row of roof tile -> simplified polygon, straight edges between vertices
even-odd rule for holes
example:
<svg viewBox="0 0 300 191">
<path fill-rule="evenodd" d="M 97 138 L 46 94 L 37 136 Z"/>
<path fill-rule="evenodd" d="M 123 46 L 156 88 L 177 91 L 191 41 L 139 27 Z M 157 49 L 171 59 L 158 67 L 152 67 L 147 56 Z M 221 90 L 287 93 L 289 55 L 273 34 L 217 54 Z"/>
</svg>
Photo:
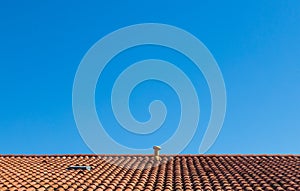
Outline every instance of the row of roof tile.
<svg viewBox="0 0 300 191">
<path fill-rule="evenodd" d="M 236 190 L 259 191 L 266 190 L 289 191 L 300 190 L 300 155 L 162 155 L 160 161 L 156 161 L 151 155 L 0 155 L 0 191 L 13 190 L 82 190 L 108 190 L 124 190 L 128 191 L 135 190 L 191 190 L 219 190 Z M 79 169 L 71 170 L 67 168 L 73 165 L 82 166 L 87 165 L 91 167 L 91 171 Z"/>
</svg>

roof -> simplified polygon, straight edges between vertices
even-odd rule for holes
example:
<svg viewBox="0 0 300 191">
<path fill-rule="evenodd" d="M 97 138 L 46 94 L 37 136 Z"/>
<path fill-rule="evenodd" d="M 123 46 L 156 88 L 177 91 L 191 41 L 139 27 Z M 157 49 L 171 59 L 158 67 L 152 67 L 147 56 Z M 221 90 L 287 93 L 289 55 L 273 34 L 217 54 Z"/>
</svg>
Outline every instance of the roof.
<svg viewBox="0 0 300 191">
<path fill-rule="evenodd" d="M 95 190 L 99 191 L 104 190 L 110 191 L 115 190 L 137 191 L 142 190 L 182 190 L 186 191 L 195 190 L 203 191 L 216 190 L 244 190 L 248 191 L 252 190 L 256 191 L 263 190 L 286 190 L 290 191 L 295 190 L 300 190 L 300 155 L 162 155 L 160 161 L 156 161 L 153 156 L 149 155 L 0 155 L 0 191 L 5 190 L 70 190 L 86 191 Z M 91 170 L 77 169 L 70 169 L 69 167 L 74 165 L 81 166 L 83 165 L 90 166 Z"/>
</svg>

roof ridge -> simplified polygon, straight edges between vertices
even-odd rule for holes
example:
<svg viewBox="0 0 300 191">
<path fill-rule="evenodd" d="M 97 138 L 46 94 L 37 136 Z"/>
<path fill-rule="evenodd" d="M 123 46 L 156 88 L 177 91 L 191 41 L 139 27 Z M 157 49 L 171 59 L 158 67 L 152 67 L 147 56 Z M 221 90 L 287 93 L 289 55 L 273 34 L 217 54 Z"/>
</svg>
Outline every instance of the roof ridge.
<svg viewBox="0 0 300 191">
<path fill-rule="evenodd" d="M 153 154 L 0 154 L 0 157 L 87 157 L 104 156 L 102 157 L 109 156 L 121 156 L 132 157 L 149 156 L 153 156 Z M 275 156 L 300 156 L 300 154 L 161 154 L 161 156 L 177 156 L 181 157 L 190 156 L 209 156 L 207 157 L 216 156 L 231 156 L 229 157 L 234 156 L 232 157 L 239 156 L 270 156 L 268 157 Z"/>
</svg>

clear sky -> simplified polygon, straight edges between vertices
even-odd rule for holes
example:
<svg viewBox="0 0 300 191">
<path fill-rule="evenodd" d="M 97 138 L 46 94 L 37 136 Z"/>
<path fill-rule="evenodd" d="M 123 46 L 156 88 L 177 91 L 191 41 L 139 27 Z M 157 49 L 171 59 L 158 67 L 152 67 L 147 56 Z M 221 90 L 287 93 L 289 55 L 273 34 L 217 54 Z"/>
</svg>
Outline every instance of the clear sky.
<svg viewBox="0 0 300 191">
<path fill-rule="evenodd" d="M 300 141 L 300 1 L 265 0 L 227 1 L 187 1 L 156 0 L 152 1 L 70 1 L 0 1 L 0 82 L 0 154 L 25 154 L 92 153 L 81 138 L 75 123 L 72 110 L 72 90 L 75 73 L 83 57 L 90 47 L 100 39 L 111 32 L 129 25 L 141 23 L 163 23 L 176 26 L 188 31 L 202 41 L 214 56 L 222 72 L 227 92 L 227 110 L 224 125 L 215 143 L 207 153 L 299 153 Z M 200 123 L 195 136 L 183 153 L 197 153 L 210 113 L 210 98 L 207 85 L 201 73 L 196 74 L 193 67 L 177 54 L 169 50 L 151 46 L 145 46 L 122 53 L 108 66 L 98 82 L 96 93 L 97 112 L 105 125 L 117 125 L 111 113 L 107 91 L 114 77 L 121 70 L 117 63 L 126 63 L 150 57 L 158 57 L 172 60 L 188 74 L 193 81 L 199 85 L 197 91 L 200 95 L 201 113 Z M 179 110 L 178 99 L 171 88 L 161 83 L 148 81 L 135 88 L 131 95 L 130 106 L 135 117 L 142 121 L 148 120 L 147 104 L 153 99 L 163 99 L 169 111 L 165 125 L 169 127 L 151 139 L 125 136 L 115 128 L 106 130 L 119 142 L 134 147 L 147 147 L 152 145 L 151 141 L 160 142 L 171 135 L 178 120 Z"/>
</svg>

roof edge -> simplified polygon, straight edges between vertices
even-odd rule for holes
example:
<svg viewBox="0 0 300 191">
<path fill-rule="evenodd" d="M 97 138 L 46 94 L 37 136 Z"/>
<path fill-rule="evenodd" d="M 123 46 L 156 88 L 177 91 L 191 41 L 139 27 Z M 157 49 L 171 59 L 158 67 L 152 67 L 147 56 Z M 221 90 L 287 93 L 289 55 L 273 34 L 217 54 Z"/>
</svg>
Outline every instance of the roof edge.
<svg viewBox="0 0 300 191">
<path fill-rule="evenodd" d="M 151 154 L 0 154 L 0 157 L 96 157 L 123 156 L 129 156 L 134 157 L 134 156 L 138 157 L 143 156 L 154 156 Z M 263 156 L 267 157 L 278 156 L 295 156 L 299 157 L 300 155 L 300 154 L 161 154 L 160 156 L 182 157 L 191 156 L 201 156 L 214 157 L 212 156 L 219 157 L 229 157 L 233 156 L 234 157 L 243 156 L 254 157 L 258 156 L 262 157 Z"/>
</svg>

